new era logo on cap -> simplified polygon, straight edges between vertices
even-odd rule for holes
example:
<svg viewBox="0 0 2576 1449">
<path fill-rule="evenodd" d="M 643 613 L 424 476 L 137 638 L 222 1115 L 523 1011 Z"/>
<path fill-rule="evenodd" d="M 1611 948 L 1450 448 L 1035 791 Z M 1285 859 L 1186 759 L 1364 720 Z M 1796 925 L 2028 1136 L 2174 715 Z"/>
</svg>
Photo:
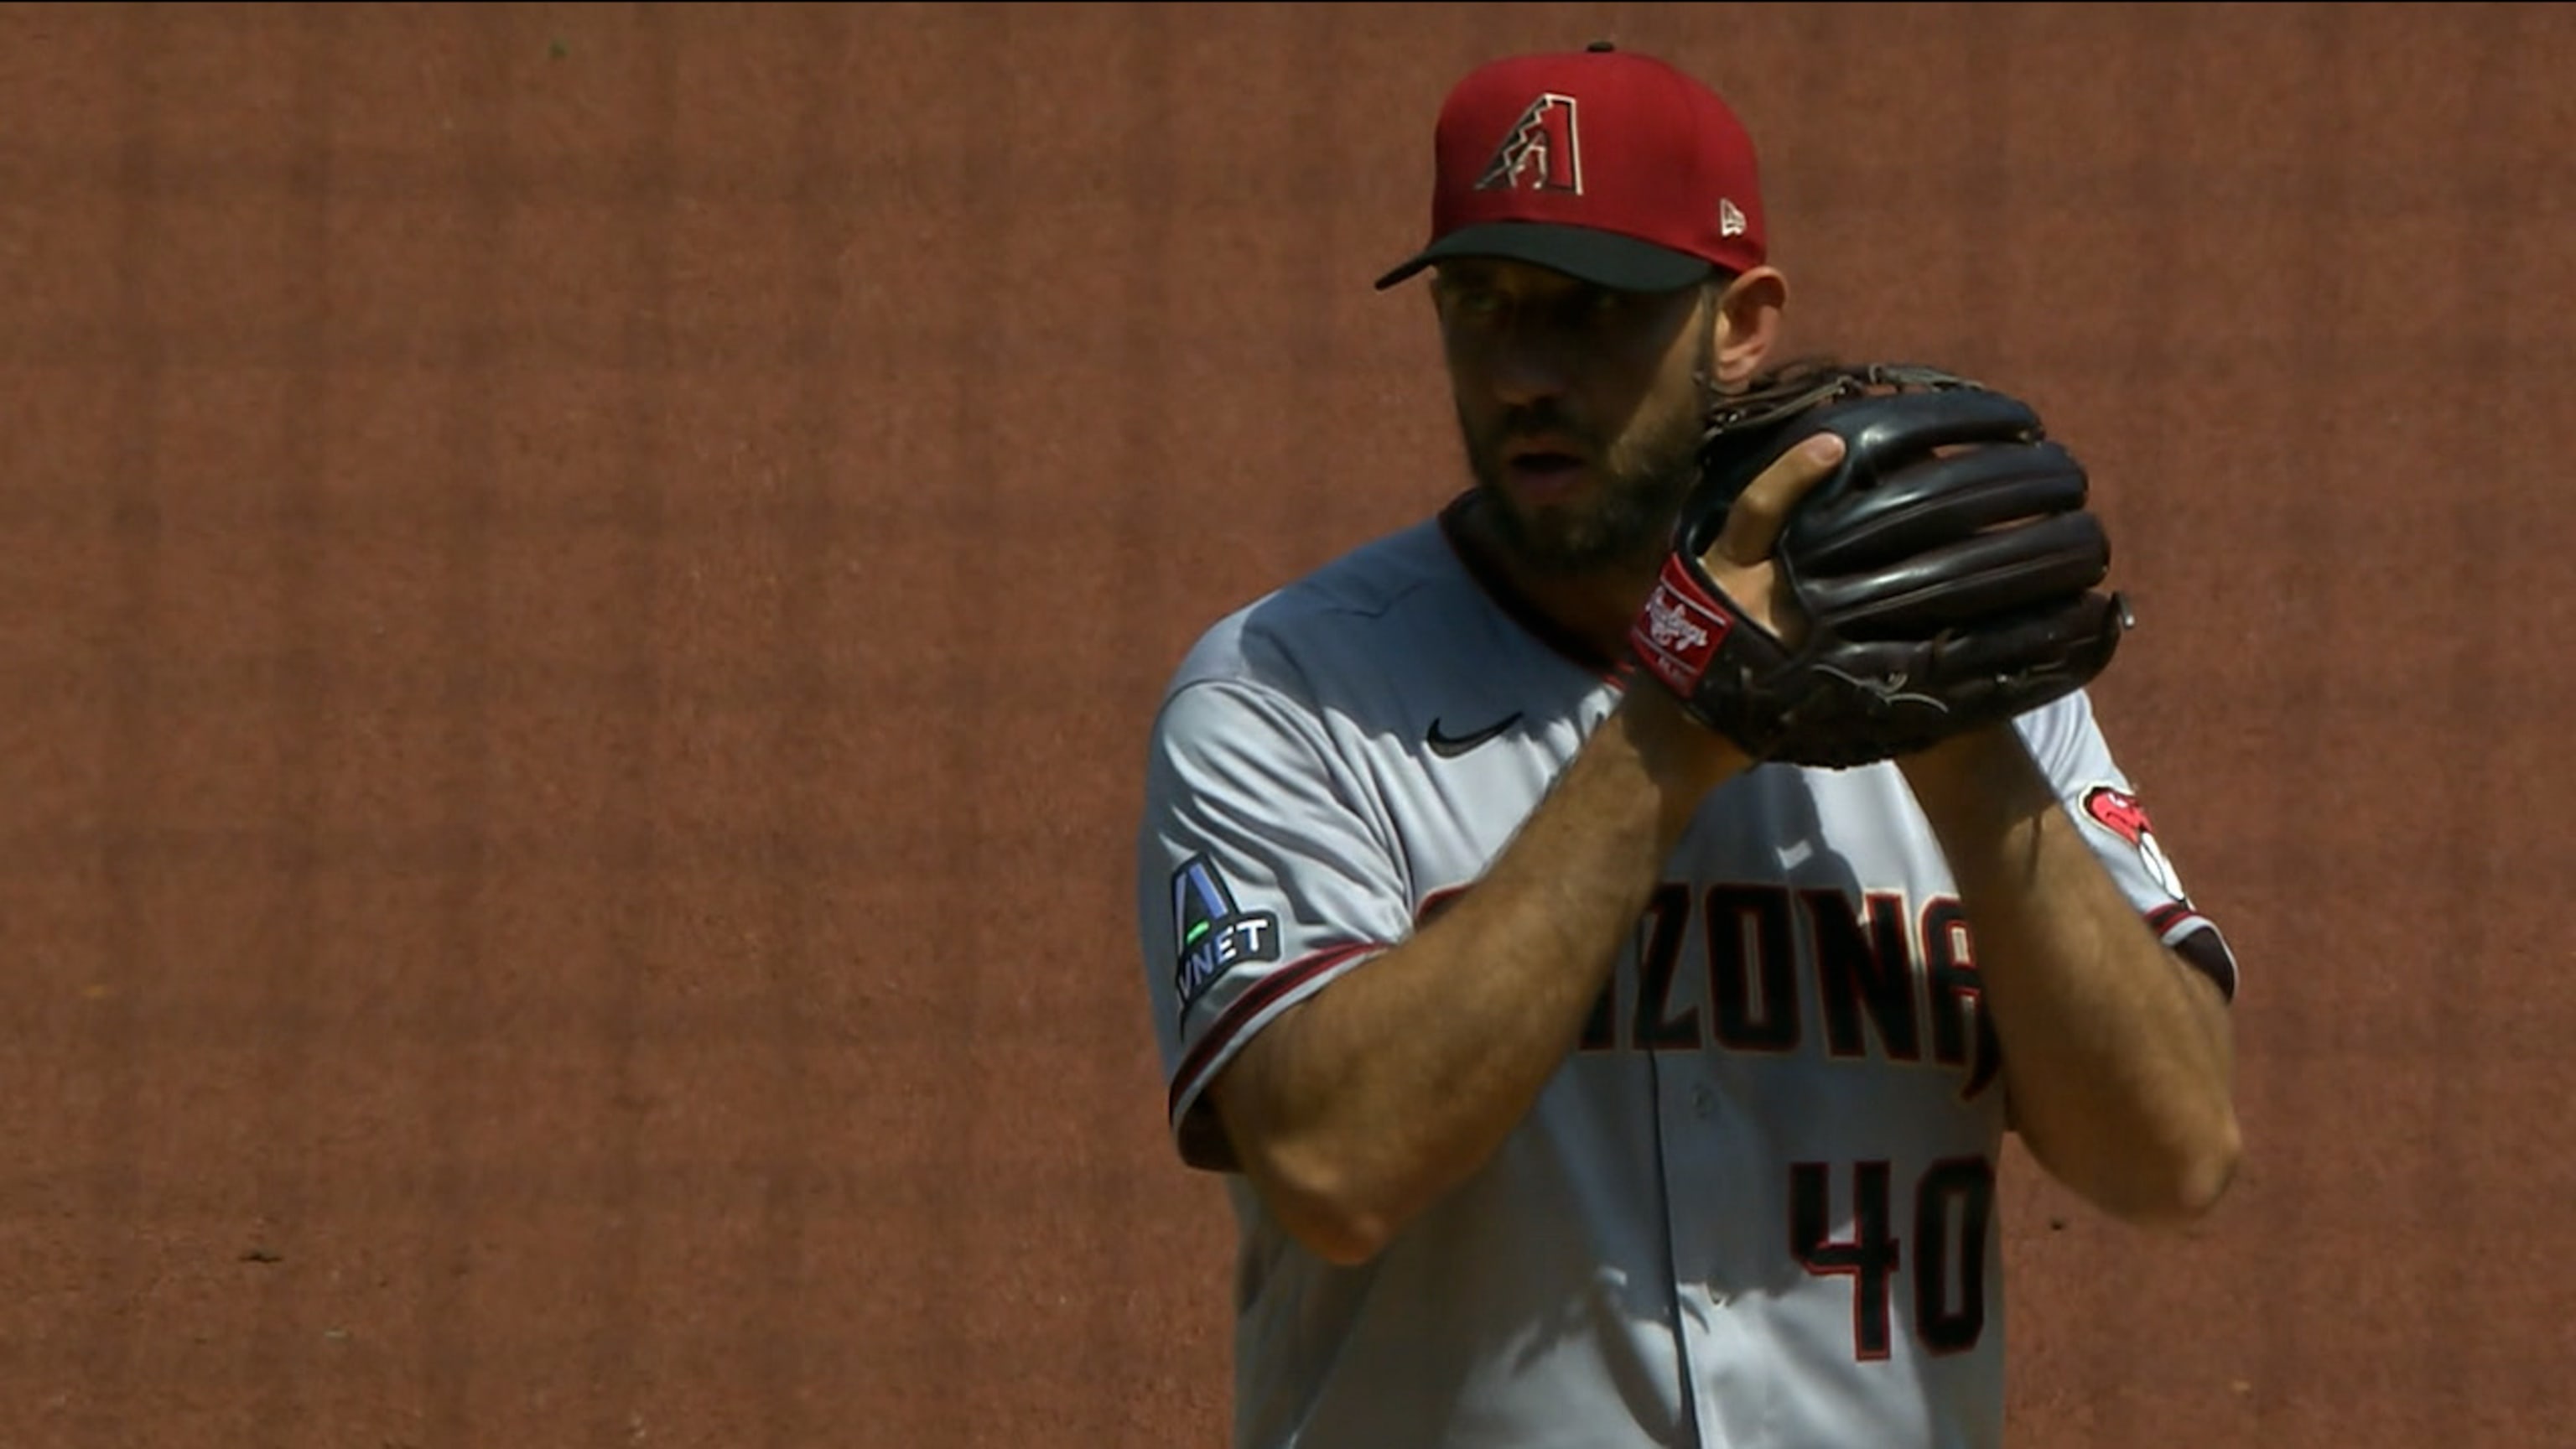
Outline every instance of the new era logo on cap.
<svg viewBox="0 0 2576 1449">
<path fill-rule="evenodd" d="M 1431 239 L 1424 249 L 1378 281 L 1385 288 L 1446 257 L 1502 256 L 1555 267 L 1599 284 L 1633 290 L 1662 290 L 1694 283 L 1715 270 L 1738 272 L 1761 264 L 1766 256 L 1756 157 L 1748 132 L 1715 92 L 1664 61 L 1599 45 L 1580 53 L 1515 56 L 1480 67 L 1454 86 L 1436 122 Z"/>
</svg>

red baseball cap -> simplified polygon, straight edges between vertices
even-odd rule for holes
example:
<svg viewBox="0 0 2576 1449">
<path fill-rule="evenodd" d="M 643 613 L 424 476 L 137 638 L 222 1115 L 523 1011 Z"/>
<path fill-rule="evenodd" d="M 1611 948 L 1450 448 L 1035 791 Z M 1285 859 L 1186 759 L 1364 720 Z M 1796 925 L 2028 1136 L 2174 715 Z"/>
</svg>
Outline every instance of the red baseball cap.
<svg viewBox="0 0 2576 1449">
<path fill-rule="evenodd" d="M 1581 52 L 1534 54 L 1495 60 L 1471 72 L 1452 89 L 1437 119 L 1431 237 L 1425 248 L 1376 282 L 1382 290 L 1445 258 L 1476 256 L 1523 260 L 1621 290 L 1663 291 L 1693 284 L 1715 271 L 1739 272 L 1763 263 L 1767 247 L 1755 149 L 1745 127 L 1717 93 L 1667 62 L 1597 42 Z"/>
</svg>

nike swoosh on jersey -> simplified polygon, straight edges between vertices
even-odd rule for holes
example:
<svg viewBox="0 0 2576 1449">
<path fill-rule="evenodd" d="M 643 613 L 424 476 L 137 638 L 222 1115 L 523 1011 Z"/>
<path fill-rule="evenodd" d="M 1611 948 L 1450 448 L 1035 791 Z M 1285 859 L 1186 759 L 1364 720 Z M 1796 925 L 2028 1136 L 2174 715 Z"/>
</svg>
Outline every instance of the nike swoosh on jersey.
<svg viewBox="0 0 2576 1449">
<path fill-rule="evenodd" d="M 1488 726 L 1462 735 L 1447 735 L 1439 718 L 1432 720 L 1424 740 L 1432 752 L 1445 758 L 1457 757 L 1497 738 L 1523 717 L 1517 711 Z"/>
</svg>

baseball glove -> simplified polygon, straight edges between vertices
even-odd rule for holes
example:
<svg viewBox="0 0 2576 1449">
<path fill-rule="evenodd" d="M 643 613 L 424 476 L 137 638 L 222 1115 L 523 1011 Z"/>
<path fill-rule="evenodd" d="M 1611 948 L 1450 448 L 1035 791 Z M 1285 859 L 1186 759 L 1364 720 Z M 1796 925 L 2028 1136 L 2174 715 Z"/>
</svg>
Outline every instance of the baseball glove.
<svg viewBox="0 0 2576 1449">
<path fill-rule="evenodd" d="M 2099 519 L 2087 510 L 2088 474 L 2022 401 L 1935 367 L 1820 364 L 1733 400 L 1710 421 L 1702 451 L 1702 482 L 1685 508 L 1659 582 L 1630 632 L 1633 655 L 1700 723 L 1725 735 L 1756 760 L 1844 769 L 1910 754 L 1965 730 L 2008 719 L 2077 691 L 2106 669 L 2131 618 L 2120 594 L 2103 592 L 2111 551 Z M 1821 429 L 1841 435 L 1847 448 L 1840 465 L 1799 499 L 1773 551 L 1798 620 L 1792 643 L 1752 622 L 1714 582 L 1704 564 L 1736 496 L 1774 460 Z"/>
</svg>

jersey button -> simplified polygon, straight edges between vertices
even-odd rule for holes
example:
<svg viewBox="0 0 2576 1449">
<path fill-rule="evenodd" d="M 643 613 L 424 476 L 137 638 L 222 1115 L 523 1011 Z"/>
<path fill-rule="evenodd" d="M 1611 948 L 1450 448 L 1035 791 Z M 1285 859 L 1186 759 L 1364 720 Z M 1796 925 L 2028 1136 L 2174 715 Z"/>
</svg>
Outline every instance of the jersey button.
<svg viewBox="0 0 2576 1449">
<path fill-rule="evenodd" d="M 1691 1105 L 1696 1115 L 1703 1118 L 1709 1117 L 1715 1112 L 1717 1104 L 1717 1096 L 1714 1089 L 1704 1084 L 1693 1087 L 1691 1094 Z"/>
</svg>

